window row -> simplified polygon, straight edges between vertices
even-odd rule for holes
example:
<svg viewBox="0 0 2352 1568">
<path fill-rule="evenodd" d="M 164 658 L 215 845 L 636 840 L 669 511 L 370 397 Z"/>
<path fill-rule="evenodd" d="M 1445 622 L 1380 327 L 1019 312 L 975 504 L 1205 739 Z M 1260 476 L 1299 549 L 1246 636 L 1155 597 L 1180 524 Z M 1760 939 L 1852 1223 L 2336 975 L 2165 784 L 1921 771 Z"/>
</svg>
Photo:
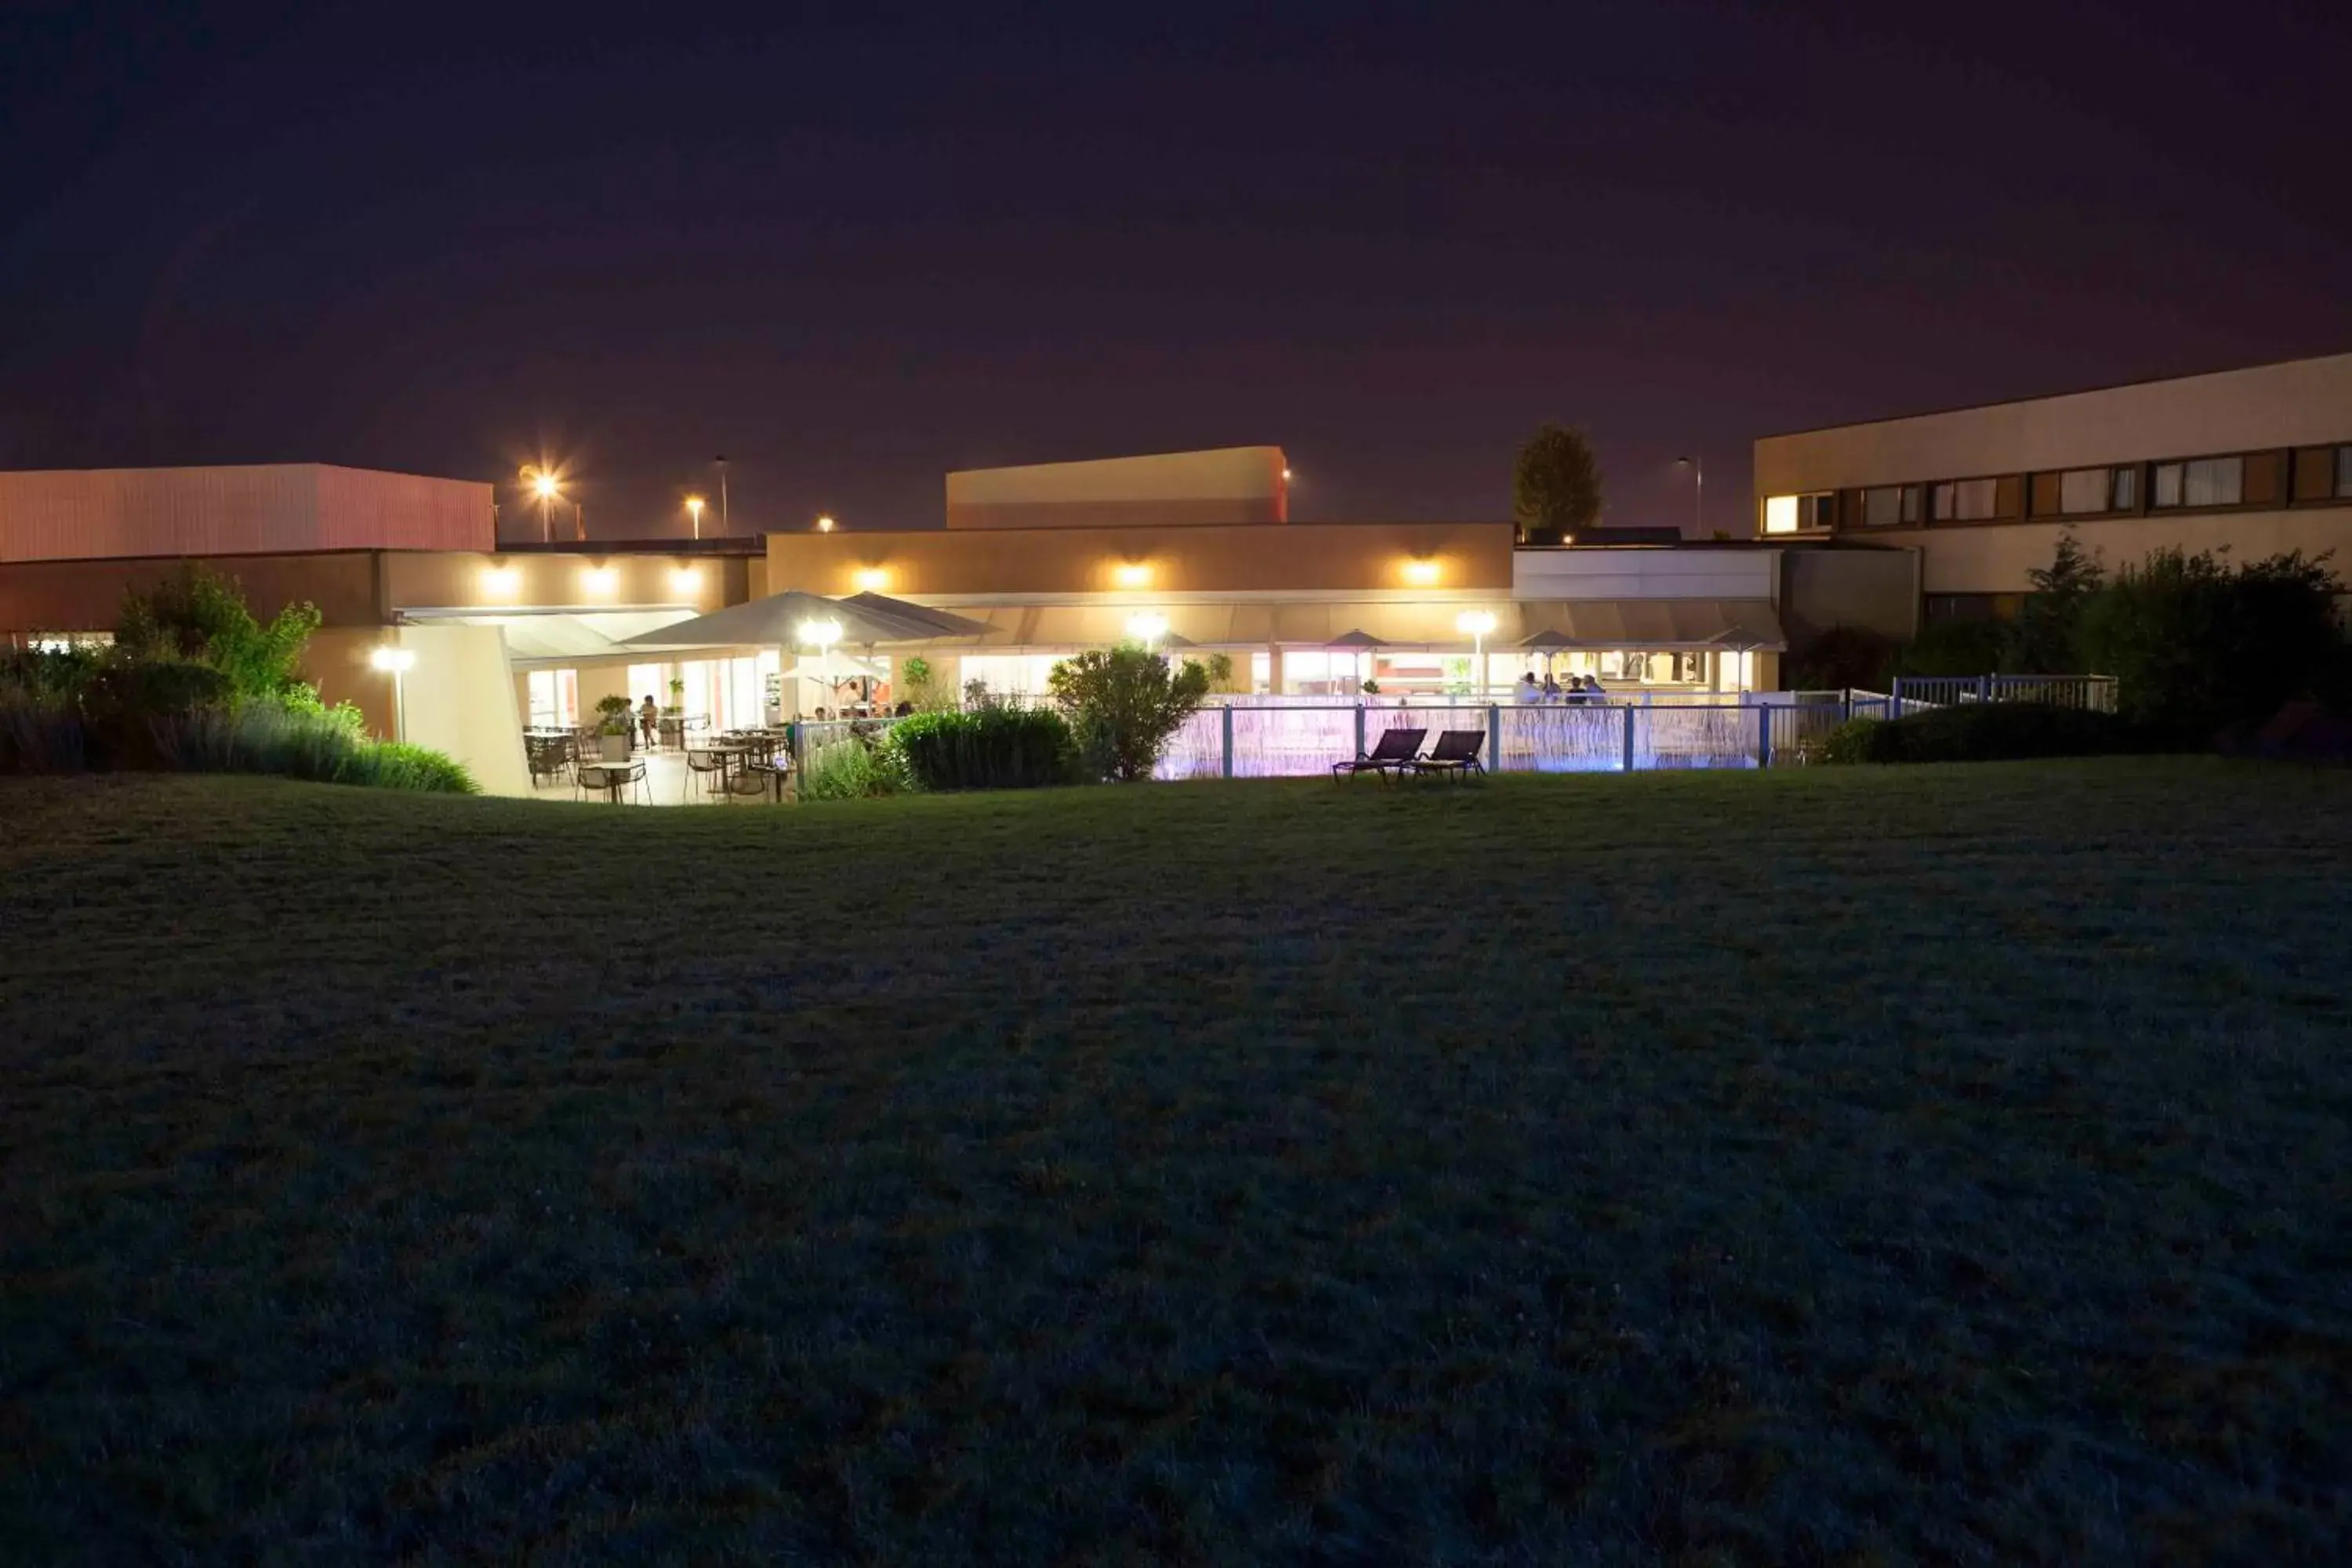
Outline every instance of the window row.
<svg viewBox="0 0 2352 1568">
<path fill-rule="evenodd" d="M 2135 514 L 2148 511 L 2352 501 L 2352 443 L 2338 446 L 1894 485 L 1770 497 L 1764 503 L 1764 532 L 1770 534 L 1911 527 L 1935 524 Z"/>
</svg>

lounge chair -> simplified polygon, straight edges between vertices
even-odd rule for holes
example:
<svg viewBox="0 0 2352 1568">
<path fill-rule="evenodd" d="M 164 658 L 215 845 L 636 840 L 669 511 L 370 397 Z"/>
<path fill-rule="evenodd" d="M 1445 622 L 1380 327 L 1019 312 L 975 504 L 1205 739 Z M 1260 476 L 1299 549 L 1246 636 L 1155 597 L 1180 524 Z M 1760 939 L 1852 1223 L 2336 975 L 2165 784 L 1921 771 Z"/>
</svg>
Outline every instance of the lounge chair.
<svg viewBox="0 0 2352 1568">
<path fill-rule="evenodd" d="M 1351 761 L 1338 762 L 1332 764 L 1334 778 L 1367 771 L 1373 771 L 1385 778 L 1412 763 L 1427 731 L 1419 728 L 1396 728 L 1383 732 L 1371 752 L 1360 754 Z"/>
<path fill-rule="evenodd" d="M 1486 771 L 1478 756 L 1487 738 L 1484 730 L 1448 730 L 1441 732 L 1436 743 L 1427 756 L 1416 758 L 1407 764 L 1415 774 L 1449 774 L 1466 778 L 1473 773 L 1483 774 Z"/>
</svg>

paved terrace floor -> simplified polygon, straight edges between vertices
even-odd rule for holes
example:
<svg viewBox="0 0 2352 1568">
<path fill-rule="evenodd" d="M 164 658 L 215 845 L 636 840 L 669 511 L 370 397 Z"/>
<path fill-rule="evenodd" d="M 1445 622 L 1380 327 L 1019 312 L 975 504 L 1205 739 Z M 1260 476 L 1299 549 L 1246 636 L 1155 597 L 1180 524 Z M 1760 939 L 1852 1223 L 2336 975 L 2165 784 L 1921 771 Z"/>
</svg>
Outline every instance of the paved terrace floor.
<svg viewBox="0 0 2352 1568">
<path fill-rule="evenodd" d="M 766 806 L 775 800 L 763 777 L 760 793 L 713 795 L 705 776 L 689 774 L 683 752 L 639 752 L 635 759 L 646 764 L 644 783 L 629 784 L 623 789 L 621 804 L 642 806 L 723 805 Z M 602 789 L 583 793 L 574 783 L 570 769 L 555 782 L 535 782 L 531 798 L 548 801 L 585 801 L 601 805 L 611 804 L 611 796 Z"/>
</svg>

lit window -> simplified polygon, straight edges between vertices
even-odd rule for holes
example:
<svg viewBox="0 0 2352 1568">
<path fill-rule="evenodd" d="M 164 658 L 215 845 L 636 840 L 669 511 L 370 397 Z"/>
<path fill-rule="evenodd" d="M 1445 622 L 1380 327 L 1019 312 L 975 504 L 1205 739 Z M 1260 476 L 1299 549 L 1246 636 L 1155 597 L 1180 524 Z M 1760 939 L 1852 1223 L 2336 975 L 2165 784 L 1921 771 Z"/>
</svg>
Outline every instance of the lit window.
<svg viewBox="0 0 2352 1568">
<path fill-rule="evenodd" d="M 1765 504 L 1765 531 L 1769 534 L 1790 533 L 1830 529 L 1832 521 L 1834 495 L 1829 491 L 1807 494 L 1768 498 Z"/>
<path fill-rule="evenodd" d="M 2238 456 L 2160 464 L 2156 467 L 2152 505 L 2160 508 L 2197 508 L 2237 505 L 2243 497 L 2243 460 Z"/>
</svg>

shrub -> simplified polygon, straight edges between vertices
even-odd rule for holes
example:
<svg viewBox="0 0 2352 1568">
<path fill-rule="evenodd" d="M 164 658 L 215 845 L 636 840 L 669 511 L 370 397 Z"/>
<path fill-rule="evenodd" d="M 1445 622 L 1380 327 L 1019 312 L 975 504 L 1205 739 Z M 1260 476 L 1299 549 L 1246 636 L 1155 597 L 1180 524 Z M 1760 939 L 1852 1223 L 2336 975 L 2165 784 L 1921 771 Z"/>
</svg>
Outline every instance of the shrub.
<svg viewBox="0 0 2352 1568">
<path fill-rule="evenodd" d="M 255 773 L 320 782 L 436 793 L 478 794 L 478 787 L 460 764 L 439 753 L 411 745 L 362 741 L 332 714 L 296 712 L 257 703 L 237 710 L 214 709 L 150 719 L 150 742 L 157 762 L 165 768 L 180 772 Z"/>
<path fill-rule="evenodd" d="M 2126 717 L 2200 743 L 2234 721 L 2265 720 L 2289 699 L 2325 688 L 2341 676 L 2347 654 L 2333 605 L 2340 586 L 2324 562 L 2291 552 L 2227 569 L 2218 554 L 2170 549 L 2123 569 L 2084 605 L 2079 641 L 2090 663 L 2118 679 L 2118 709 Z"/>
<path fill-rule="evenodd" d="M 1894 674 L 1927 677 L 1978 676 L 2001 668 L 2010 641 L 2007 626 L 1996 619 L 1938 621 L 1923 627 L 1918 637 L 1896 654 Z"/>
<path fill-rule="evenodd" d="M 1788 656 L 1784 684 L 1791 690 L 1842 690 L 1853 688 L 1884 690 L 1896 655 L 1896 643 L 1881 634 L 1853 626 L 1836 625 L 1818 632 Z"/>
<path fill-rule="evenodd" d="M 2032 702 L 1958 705 L 1889 721 L 1853 720 L 1824 736 L 1817 753 L 1820 761 L 1831 763 L 1885 763 L 2013 760 L 2139 752 L 2155 749 L 2156 736 L 2118 715 Z"/>
<path fill-rule="evenodd" d="M 1167 741 L 1199 707 L 1208 689 L 1209 673 L 1199 662 L 1188 661 L 1178 670 L 1163 657 L 1142 647 L 1130 645 L 1106 650 L 1089 650 L 1055 666 L 1048 683 L 1056 701 L 1070 719 L 1078 738 L 1082 771 L 1090 777 L 1131 782 L 1149 778 Z"/>
<path fill-rule="evenodd" d="M 1058 714 L 1049 710 L 992 707 L 971 712 L 923 712 L 899 721 L 888 737 L 911 786 L 941 791 L 1043 786 L 1073 782 L 1076 770 L 1076 745 L 1068 723 Z"/>
<path fill-rule="evenodd" d="M 803 765 L 797 789 L 802 800 L 836 800 L 877 797 L 898 794 L 904 787 L 894 750 L 872 737 L 854 735 L 814 748 Z"/>
<path fill-rule="evenodd" d="M 127 595 L 115 633 L 117 657 L 125 663 L 197 661 L 210 666 L 226 679 L 231 694 L 239 700 L 278 700 L 299 691 L 315 692 L 300 676 L 300 659 L 310 637 L 321 622 L 319 609 L 308 603 L 290 604 L 265 626 L 247 607 L 239 584 L 197 567 L 170 576 L 144 594 Z"/>
<path fill-rule="evenodd" d="M 69 773 L 84 771 L 89 764 L 87 725 L 71 700 L 26 693 L 0 690 L 0 775 Z"/>
</svg>

